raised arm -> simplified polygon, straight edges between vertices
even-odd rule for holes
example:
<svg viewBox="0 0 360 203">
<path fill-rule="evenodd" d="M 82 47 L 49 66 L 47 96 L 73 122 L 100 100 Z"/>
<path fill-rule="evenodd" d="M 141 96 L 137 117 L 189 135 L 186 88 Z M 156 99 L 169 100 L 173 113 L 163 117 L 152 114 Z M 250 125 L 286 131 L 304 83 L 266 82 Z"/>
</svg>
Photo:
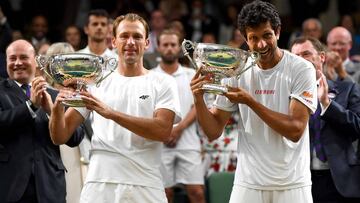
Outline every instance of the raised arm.
<svg viewBox="0 0 360 203">
<path fill-rule="evenodd" d="M 231 112 L 222 111 L 214 107 L 210 110 L 208 108 L 205 103 L 203 97 L 205 92 L 201 88 L 204 83 L 209 82 L 204 76 L 200 76 L 201 69 L 199 69 L 192 80 L 190 85 L 194 96 L 194 103 L 196 111 L 197 118 L 200 125 L 206 136 L 208 137 L 209 141 L 211 141 L 219 137 L 220 137 L 227 122 L 231 115 Z"/>
<path fill-rule="evenodd" d="M 66 113 L 64 107 L 61 103 L 61 102 L 68 93 L 62 92 L 60 92 L 57 97 L 53 106 L 51 114 L 49 123 L 50 135 L 52 140 L 54 144 L 58 145 L 67 143 L 67 142 L 75 131 L 78 126 L 84 121 L 84 119 L 80 113 L 71 107 L 67 109 Z"/>
</svg>

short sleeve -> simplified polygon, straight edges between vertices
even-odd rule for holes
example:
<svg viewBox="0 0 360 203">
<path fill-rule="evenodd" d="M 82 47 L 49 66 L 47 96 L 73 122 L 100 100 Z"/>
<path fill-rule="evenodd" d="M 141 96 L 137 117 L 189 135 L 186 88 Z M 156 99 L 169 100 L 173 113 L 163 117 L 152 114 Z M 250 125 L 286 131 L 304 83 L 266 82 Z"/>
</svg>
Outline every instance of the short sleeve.
<svg viewBox="0 0 360 203">
<path fill-rule="evenodd" d="M 295 65 L 298 66 L 306 66 L 305 68 L 303 67 L 295 67 L 294 71 L 295 70 L 300 70 L 294 77 L 292 88 L 291 92 L 290 97 L 296 99 L 302 103 L 309 108 L 312 112 L 313 114 L 316 110 L 317 106 L 317 90 L 316 77 L 316 73 L 315 69 L 311 63 L 306 61 L 306 63 L 299 63 Z"/>
</svg>

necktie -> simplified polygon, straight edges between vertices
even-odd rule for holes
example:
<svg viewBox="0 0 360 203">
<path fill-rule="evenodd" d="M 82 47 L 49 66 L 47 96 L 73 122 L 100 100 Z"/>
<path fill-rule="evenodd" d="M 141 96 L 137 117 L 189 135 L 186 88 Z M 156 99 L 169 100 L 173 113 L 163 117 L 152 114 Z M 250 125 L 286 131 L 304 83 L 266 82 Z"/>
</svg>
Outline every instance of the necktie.
<svg viewBox="0 0 360 203">
<path fill-rule="evenodd" d="M 25 93 L 28 98 L 30 98 L 30 85 L 26 84 L 24 84 L 20 87 L 24 90 L 25 90 Z"/>
<path fill-rule="evenodd" d="M 321 107 L 319 103 L 316 112 L 310 117 L 311 123 L 312 124 L 310 127 L 310 136 L 312 141 L 311 144 L 311 152 L 314 148 L 318 159 L 324 162 L 327 161 L 326 154 L 325 156 L 324 150 L 322 146 L 320 138 L 321 134 L 321 118 L 320 120 Z"/>
</svg>

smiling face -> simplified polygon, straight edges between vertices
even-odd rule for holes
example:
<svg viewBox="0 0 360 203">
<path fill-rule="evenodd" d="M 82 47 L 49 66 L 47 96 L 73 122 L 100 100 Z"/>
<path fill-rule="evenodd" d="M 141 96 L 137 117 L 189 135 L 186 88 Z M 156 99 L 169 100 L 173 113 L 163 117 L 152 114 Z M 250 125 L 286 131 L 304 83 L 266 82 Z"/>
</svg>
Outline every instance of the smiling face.
<svg viewBox="0 0 360 203">
<path fill-rule="evenodd" d="M 352 38 L 350 33 L 349 32 L 349 31 L 342 27 L 334 27 L 329 33 L 327 39 L 327 44 L 328 48 L 332 51 L 338 52 L 344 62 L 349 56 L 349 52 L 352 47 Z"/>
<path fill-rule="evenodd" d="M 142 63 L 142 59 L 144 51 L 149 47 L 149 41 L 146 37 L 146 31 L 144 25 L 139 21 L 135 20 L 137 21 L 122 20 L 119 24 L 116 30 L 116 35 L 113 39 L 113 46 L 117 48 L 119 55 L 119 61 L 123 62 L 130 65 L 137 63 Z"/>
<path fill-rule="evenodd" d="M 281 52 L 277 45 L 277 41 L 279 37 L 280 28 L 274 31 L 269 21 L 265 23 L 261 23 L 258 27 L 247 27 L 245 31 L 246 31 L 246 35 L 247 43 L 251 51 L 255 51 L 260 54 L 260 58 L 258 63 L 260 67 L 266 69 L 274 67 L 281 59 Z"/>
<path fill-rule="evenodd" d="M 18 40 L 9 45 L 9 46 L 6 51 L 7 69 L 8 74 L 10 79 L 12 79 L 22 84 L 27 84 L 31 82 L 34 77 L 36 69 L 35 55 L 35 51 L 32 45 L 27 42 L 28 41 L 22 40 Z"/>
<path fill-rule="evenodd" d="M 305 59 L 310 62 L 315 66 L 316 70 L 320 70 L 322 73 L 323 69 L 323 64 L 325 60 L 325 52 L 318 52 L 315 48 L 313 44 L 308 40 L 304 41 L 306 42 L 301 43 L 297 43 L 292 46 L 291 51 L 293 53 Z"/>
</svg>

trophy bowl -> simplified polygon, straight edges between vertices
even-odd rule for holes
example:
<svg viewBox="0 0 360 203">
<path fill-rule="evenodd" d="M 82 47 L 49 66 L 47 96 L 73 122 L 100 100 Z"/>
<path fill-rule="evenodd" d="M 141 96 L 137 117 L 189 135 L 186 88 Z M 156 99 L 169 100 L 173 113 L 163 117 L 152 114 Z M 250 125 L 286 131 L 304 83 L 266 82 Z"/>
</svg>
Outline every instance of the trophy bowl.
<svg viewBox="0 0 360 203">
<path fill-rule="evenodd" d="M 63 102 L 64 105 L 74 107 L 83 107 L 85 106 L 83 102 L 79 93 L 86 85 L 96 84 L 97 85 L 112 73 L 115 69 L 117 65 L 117 60 L 114 58 L 105 58 L 91 54 L 77 53 L 70 53 L 66 54 L 57 54 L 49 56 L 40 55 L 36 56 L 36 60 L 40 68 L 39 69 L 44 71 L 47 77 L 54 81 L 54 85 L 53 86 L 57 89 L 69 87 L 76 87 L 75 94 L 66 98 Z"/>
<path fill-rule="evenodd" d="M 211 82 L 204 84 L 201 88 L 207 92 L 217 94 L 223 94 L 228 91 L 227 87 L 221 84 L 221 80 L 224 78 L 238 77 L 244 72 L 255 65 L 260 55 L 256 52 L 251 52 L 240 49 L 234 48 L 227 46 L 218 44 L 204 43 L 194 43 L 188 40 L 184 40 L 182 43 L 182 49 L 185 55 L 190 61 L 193 66 L 197 69 L 201 68 L 201 74 L 209 78 Z M 192 58 L 189 53 L 191 50 L 193 54 L 192 53 Z M 245 65 L 249 62 L 250 60 L 250 65 Z"/>
</svg>

